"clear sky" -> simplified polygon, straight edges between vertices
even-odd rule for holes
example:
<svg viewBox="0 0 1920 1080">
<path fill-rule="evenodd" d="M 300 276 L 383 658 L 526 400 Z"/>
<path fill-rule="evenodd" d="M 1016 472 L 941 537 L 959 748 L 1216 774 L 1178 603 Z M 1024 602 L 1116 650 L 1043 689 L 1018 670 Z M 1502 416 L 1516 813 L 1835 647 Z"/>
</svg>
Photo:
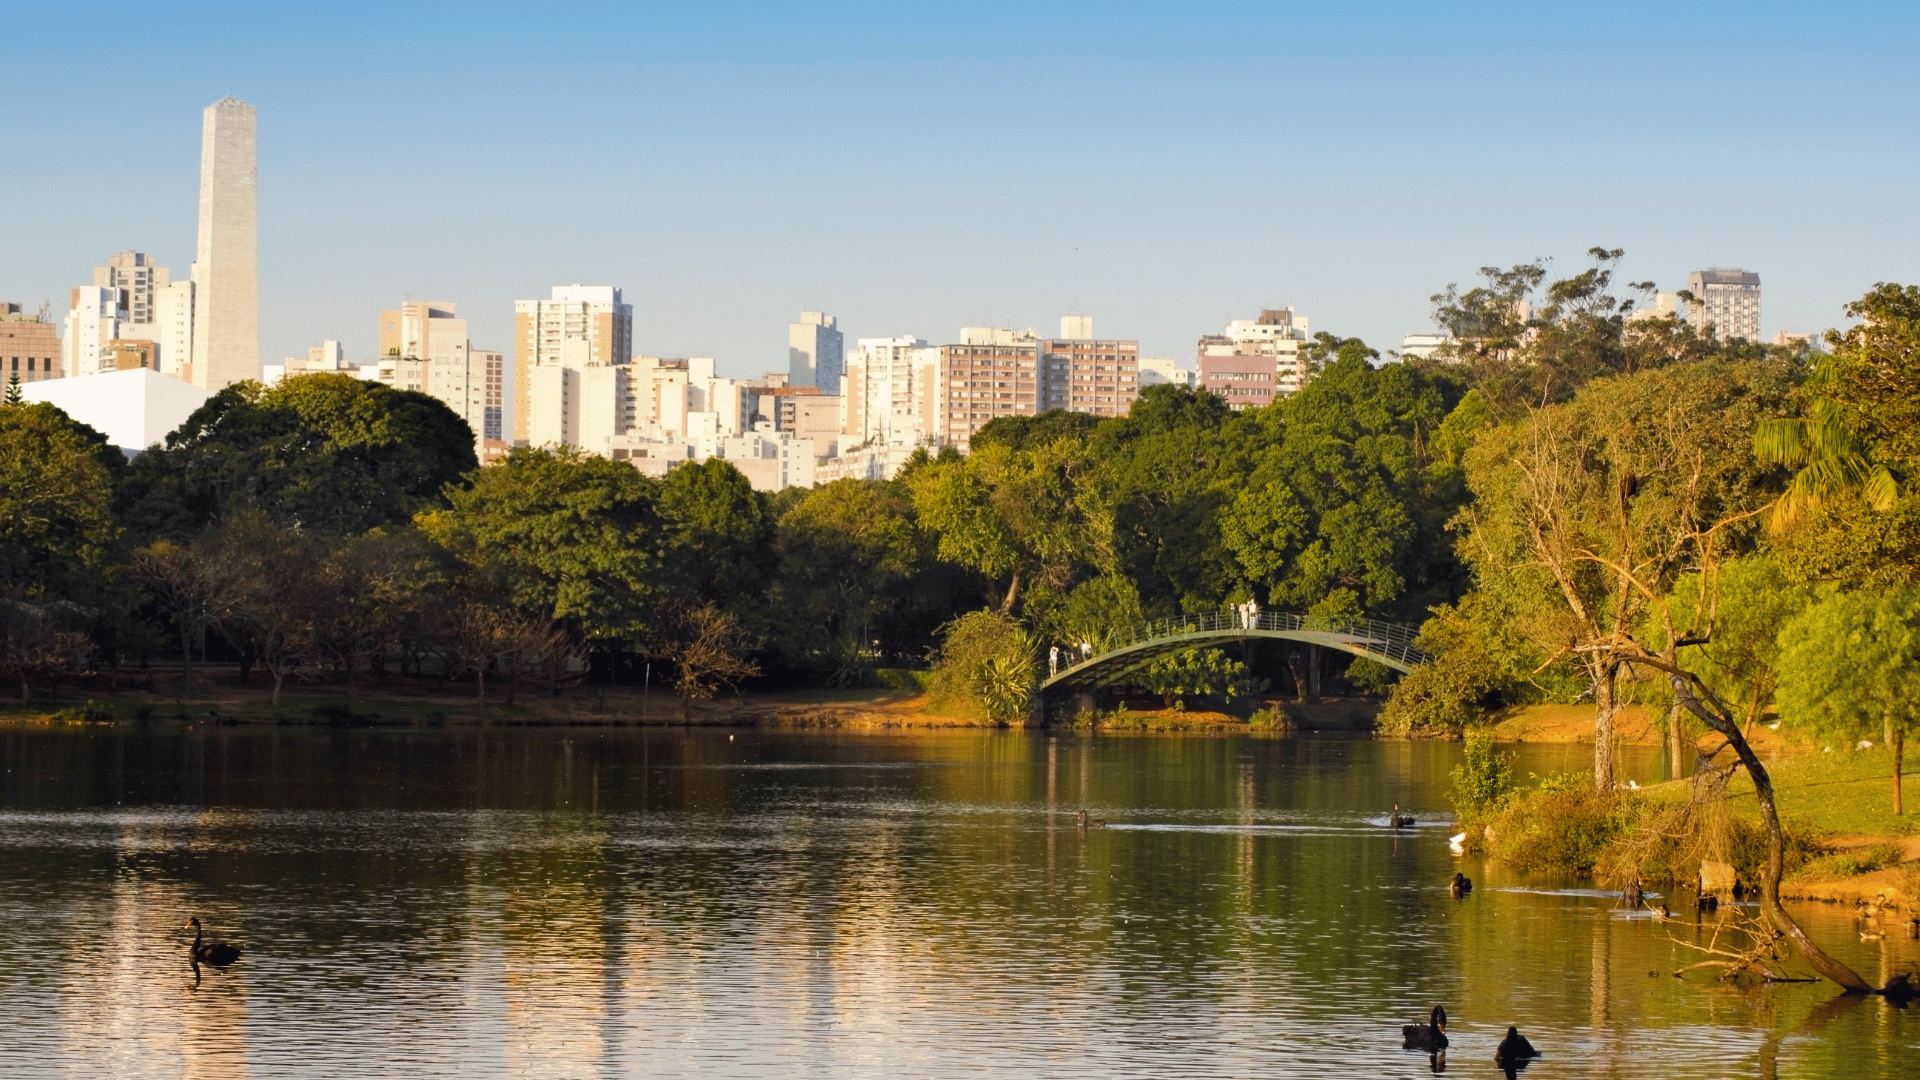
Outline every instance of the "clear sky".
<svg viewBox="0 0 1920 1080">
<path fill-rule="evenodd" d="M 0 187 L 0 298 L 55 305 L 113 251 L 143 249 L 184 276 L 193 257 L 201 109 L 230 92 L 259 109 L 262 355 L 270 363 L 333 336 L 363 361 L 374 352 L 377 312 L 404 298 L 456 301 L 477 345 L 508 350 L 512 302 L 569 282 L 620 285 L 635 309 L 635 348 L 658 355 L 714 355 L 726 375 L 785 368 L 785 328 L 804 306 L 836 313 L 849 338 L 911 334 L 944 343 L 964 324 L 1054 328 L 1063 313 L 1093 315 L 1097 334 L 1141 339 L 1143 353 L 1191 360 L 1195 338 L 1266 306 L 1294 304 L 1313 326 L 1387 347 L 1431 326 L 1429 295 L 1482 267 L 1548 256 L 1570 273 L 1595 243 L 1627 249 L 1626 274 L 1676 290 L 1693 268 L 1736 265 L 1763 275 L 1765 332 L 1836 325 L 1842 304 L 1880 280 L 1920 281 L 1920 5 L 1887 3 L 1529 4 L 985 3 L 363 4 L 0 4 L 0 104 L 8 130 Z"/>
</svg>

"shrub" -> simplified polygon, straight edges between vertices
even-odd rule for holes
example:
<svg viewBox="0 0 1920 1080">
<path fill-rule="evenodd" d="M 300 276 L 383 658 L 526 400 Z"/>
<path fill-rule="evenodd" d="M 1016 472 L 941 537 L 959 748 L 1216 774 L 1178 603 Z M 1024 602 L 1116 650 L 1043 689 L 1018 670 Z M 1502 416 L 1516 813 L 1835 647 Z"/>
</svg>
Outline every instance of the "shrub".
<svg viewBox="0 0 1920 1080">
<path fill-rule="evenodd" d="M 996 611 L 984 610 L 966 614 L 948 624 L 939 653 L 928 676 L 927 688 L 936 703 L 974 708 L 1003 723 L 1023 717 L 1031 702 L 1037 679 L 1035 648 L 1031 636 L 1011 618 Z"/>
<path fill-rule="evenodd" d="M 1512 755 L 1495 752 L 1492 732 L 1483 728 L 1467 732 L 1465 740 L 1463 762 L 1452 771 L 1452 799 L 1456 813 L 1463 823 L 1477 822 L 1496 809 L 1512 789 Z"/>
<path fill-rule="evenodd" d="M 1492 823 L 1494 833 L 1491 843 L 1494 854 L 1522 868 L 1588 874 L 1592 872 L 1612 844 L 1631 829 L 1639 815 L 1637 802 L 1585 788 L 1572 790 L 1534 790 L 1507 800 Z"/>
<path fill-rule="evenodd" d="M 57 723 L 109 723 L 115 720 L 115 714 L 111 708 L 88 699 L 83 705 L 64 708 L 51 713 L 48 719 Z"/>
<path fill-rule="evenodd" d="M 1275 702 L 1253 713 L 1249 719 L 1250 730 L 1270 732 L 1280 734 L 1289 734 L 1297 730 L 1303 717 L 1302 711 L 1292 705 Z"/>
</svg>

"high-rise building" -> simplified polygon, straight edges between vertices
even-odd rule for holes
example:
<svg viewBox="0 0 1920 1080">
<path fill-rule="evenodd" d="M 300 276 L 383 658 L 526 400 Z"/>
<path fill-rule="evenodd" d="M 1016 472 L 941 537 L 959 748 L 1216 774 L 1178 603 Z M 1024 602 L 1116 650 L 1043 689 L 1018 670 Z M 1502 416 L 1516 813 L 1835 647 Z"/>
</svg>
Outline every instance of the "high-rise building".
<svg viewBox="0 0 1920 1080">
<path fill-rule="evenodd" d="M 1221 334 L 1203 336 L 1198 342 L 1196 386 L 1221 395 L 1236 410 L 1266 405 L 1280 395 L 1297 392 L 1307 379 L 1306 361 L 1301 346 L 1308 338 L 1308 319 L 1298 315 L 1292 306 L 1281 309 L 1265 309 L 1256 320 L 1231 320 Z"/>
<path fill-rule="evenodd" d="M 802 311 L 800 321 L 789 326 L 789 386 L 815 386 L 823 395 L 839 394 L 839 383 L 844 371 L 843 335 L 834 316 L 815 311 Z"/>
<path fill-rule="evenodd" d="M 252 106 L 229 95 L 204 110 L 197 254 L 191 277 L 195 286 L 191 370 L 183 373 L 194 384 L 214 392 L 235 382 L 259 377 L 256 113 Z"/>
<path fill-rule="evenodd" d="M 1085 338 L 1038 339 L 1033 332 L 994 328 L 962 328 L 960 343 L 940 348 L 941 380 L 944 385 L 944 421 L 938 432 L 944 444 L 966 451 L 973 435 L 998 416 L 1031 416 L 1054 408 L 1106 417 L 1127 415 L 1139 391 L 1138 341 Z M 1070 328 L 1091 335 L 1091 319 L 1084 319 Z"/>
<path fill-rule="evenodd" d="M 154 302 L 155 319 L 151 326 L 152 338 L 158 346 L 156 360 L 160 370 L 186 381 L 190 381 L 193 352 L 196 285 L 190 278 L 176 280 L 156 288 Z"/>
<path fill-rule="evenodd" d="M 1040 343 L 1042 373 L 1042 410 L 1061 409 L 1103 417 L 1126 416 L 1139 393 L 1139 350 L 1137 341 L 1091 338 L 1091 319 L 1081 317 L 1087 337 L 1047 339 Z"/>
<path fill-rule="evenodd" d="M 923 426 L 924 389 L 918 385 L 926 370 L 927 343 L 911 334 L 885 339 L 859 339 L 847 361 L 841 400 L 844 414 L 841 429 L 846 445 L 905 443 L 920 444 L 937 430 Z"/>
<path fill-rule="evenodd" d="M 100 286 L 81 286 L 72 289 L 62 342 L 62 368 L 72 376 L 84 376 L 114 370 L 109 343 L 120 337 L 121 315 L 116 290 Z"/>
<path fill-rule="evenodd" d="M 431 301 L 406 301 L 397 309 L 381 312 L 378 337 L 379 359 L 374 366 L 377 380 L 397 388 L 424 392 L 444 402 L 466 421 L 474 434 L 477 457 L 487 459 L 487 441 L 501 442 L 504 388 L 504 354 L 473 347 L 468 337 L 468 321 L 458 316 L 454 303 Z"/>
<path fill-rule="evenodd" d="M 63 372 L 62 357 L 62 342 L 55 324 L 41 319 L 39 314 L 24 314 L 19 304 L 0 301 L 0 384 L 9 384 L 16 379 L 23 384 L 62 377 Z"/>
<path fill-rule="evenodd" d="M 94 285 L 115 290 L 117 294 L 118 307 L 126 313 L 123 317 L 134 324 L 152 324 L 158 322 L 157 296 L 171 283 L 169 268 L 157 266 L 149 255 L 134 250 L 113 254 L 106 265 L 94 267 Z"/>
<path fill-rule="evenodd" d="M 516 397 L 513 427 L 515 443 L 541 445 L 554 441 L 576 446 L 574 439 L 562 437 L 572 430 L 567 418 L 578 414 L 578 377 L 561 374 L 562 369 L 576 373 L 588 367 L 627 363 L 632 353 L 632 307 L 622 301 L 621 290 L 615 286 L 553 286 L 549 300 L 516 300 L 514 342 Z"/>
<path fill-rule="evenodd" d="M 1710 268 L 1689 274 L 1688 289 L 1695 299 L 1688 306 L 1688 319 L 1699 330 L 1712 326 L 1722 340 L 1744 339 L 1757 342 L 1761 340 L 1761 285 L 1759 275 L 1739 269 Z"/>
</svg>

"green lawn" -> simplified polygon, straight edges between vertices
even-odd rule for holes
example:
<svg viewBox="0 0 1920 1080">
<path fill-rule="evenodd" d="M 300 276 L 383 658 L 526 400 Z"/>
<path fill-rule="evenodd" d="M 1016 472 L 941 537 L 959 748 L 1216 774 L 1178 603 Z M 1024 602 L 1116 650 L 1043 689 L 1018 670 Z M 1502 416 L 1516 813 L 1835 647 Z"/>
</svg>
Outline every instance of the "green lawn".
<svg viewBox="0 0 1920 1080">
<path fill-rule="evenodd" d="M 1892 812 L 1892 751 L 1877 744 L 1871 749 L 1851 752 L 1838 746 L 1829 752 L 1818 749 L 1768 766 L 1776 791 L 1776 806 L 1785 821 L 1806 823 L 1828 835 L 1904 836 L 1920 830 L 1920 786 L 1910 774 L 1904 784 L 1907 815 L 1895 816 Z M 1729 789 L 1736 812 L 1758 819 L 1758 809 L 1751 784 L 1743 770 L 1732 782 Z M 1911 754 L 1903 763 L 1903 774 L 1912 772 Z"/>
</svg>

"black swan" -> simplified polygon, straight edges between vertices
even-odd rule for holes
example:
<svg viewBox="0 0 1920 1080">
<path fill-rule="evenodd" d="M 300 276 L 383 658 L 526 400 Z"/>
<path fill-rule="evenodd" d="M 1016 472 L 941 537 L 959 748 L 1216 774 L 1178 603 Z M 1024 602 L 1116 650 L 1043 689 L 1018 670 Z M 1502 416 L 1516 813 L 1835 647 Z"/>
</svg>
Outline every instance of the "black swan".
<svg viewBox="0 0 1920 1080">
<path fill-rule="evenodd" d="M 1525 1037 L 1519 1034 L 1516 1027 L 1510 1026 L 1507 1034 L 1496 1050 L 1495 1061 L 1503 1064 L 1524 1062 L 1540 1054 Z"/>
<path fill-rule="evenodd" d="M 1713 894 L 1702 894 L 1696 901 L 1697 911 L 1704 913 L 1715 913 L 1719 905 L 1718 897 Z"/>
<path fill-rule="evenodd" d="M 1448 885 L 1448 890 L 1453 897 L 1458 898 L 1463 896 L 1470 892 L 1473 887 L 1471 880 L 1457 870 Z"/>
<path fill-rule="evenodd" d="M 1447 1018 L 1443 1008 L 1437 1005 L 1432 1010 L 1429 1024 L 1403 1025 L 1403 1048 L 1433 1052 L 1446 1049 L 1449 1043 L 1445 1033 Z"/>
<path fill-rule="evenodd" d="M 1078 813 L 1078 827 L 1082 829 L 1106 827 L 1107 821 L 1102 818 L 1090 818 L 1087 810 L 1083 809 Z"/>
<path fill-rule="evenodd" d="M 1627 882 L 1621 893 L 1621 901 L 1623 906 L 1631 908 L 1639 908 L 1644 902 L 1644 891 L 1638 880 Z"/>
<path fill-rule="evenodd" d="M 1414 817 L 1410 815 L 1402 815 L 1399 804 L 1395 803 L 1389 817 L 1389 827 L 1397 829 L 1403 827 L 1413 826 L 1415 822 Z"/>
<path fill-rule="evenodd" d="M 205 963 L 215 967 L 223 967 L 236 961 L 242 955 L 239 949 L 229 944 L 222 942 L 203 943 L 201 922 L 196 917 L 189 920 L 185 927 L 195 930 L 196 936 L 190 950 L 191 959 L 197 963 Z"/>
</svg>

